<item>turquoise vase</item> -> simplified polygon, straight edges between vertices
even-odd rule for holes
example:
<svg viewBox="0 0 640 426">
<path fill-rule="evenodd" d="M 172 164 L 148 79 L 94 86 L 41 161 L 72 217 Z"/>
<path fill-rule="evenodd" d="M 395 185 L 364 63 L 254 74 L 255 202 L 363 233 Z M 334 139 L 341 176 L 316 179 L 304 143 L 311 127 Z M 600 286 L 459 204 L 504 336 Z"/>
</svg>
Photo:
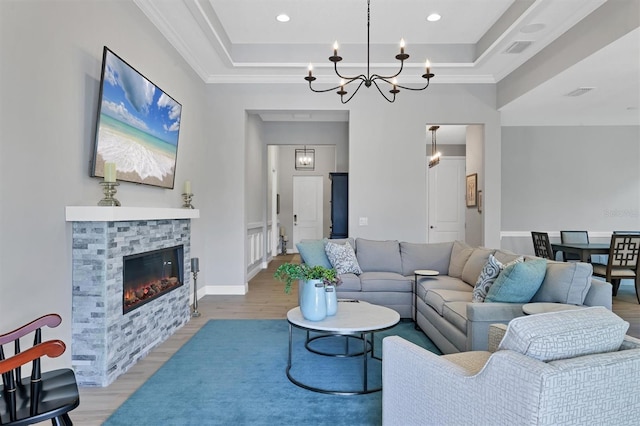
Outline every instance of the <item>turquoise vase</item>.
<svg viewBox="0 0 640 426">
<path fill-rule="evenodd" d="M 325 288 L 326 304 L 327 310 L 326 315 L 331 316 L 335 315 L 337 311 L 337 294 L 336 290 L 335 285 L 326 285 Z"/>
<path fill-rule="evenodd" d="M 327 305 L 323 280 L 310 280 L 302 282 L 302 290 L 300 296 L 300 309 L 303 316 L 306 320 L 313 321 L 319 321 L 324 319 L 327 314 Z"/>
</svg>

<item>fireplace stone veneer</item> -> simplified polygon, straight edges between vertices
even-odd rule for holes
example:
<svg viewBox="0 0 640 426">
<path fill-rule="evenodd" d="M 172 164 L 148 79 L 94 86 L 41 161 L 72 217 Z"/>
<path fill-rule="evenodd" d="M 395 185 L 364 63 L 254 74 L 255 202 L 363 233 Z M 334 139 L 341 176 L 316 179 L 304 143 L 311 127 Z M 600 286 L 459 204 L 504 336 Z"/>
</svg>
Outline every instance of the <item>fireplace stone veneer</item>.
<svg viewBox="0 0 640 426">
<path fill-rule="evenodd" d="M 79 385 L 87 387 L 96 386 L 107 386 L 149 352 L 154 347 L 164 341 L 190 319 L 190 219 L 163 219 L 157 220 L 105 221 L 73 221 L 73 248 L 72 361 Z M 178 245 L 184 245 L 184 285 L 128 313 L 123 315 L 123 256 L 171 247 Z"/>
</svg>

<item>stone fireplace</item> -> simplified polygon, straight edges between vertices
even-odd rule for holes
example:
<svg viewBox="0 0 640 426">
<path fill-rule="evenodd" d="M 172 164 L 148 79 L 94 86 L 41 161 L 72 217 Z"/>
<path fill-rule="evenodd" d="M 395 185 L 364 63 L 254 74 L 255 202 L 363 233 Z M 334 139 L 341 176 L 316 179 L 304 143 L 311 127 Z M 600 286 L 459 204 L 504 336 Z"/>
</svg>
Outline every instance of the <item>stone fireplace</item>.
<svg viewBox="0 0 640 426">
<path fill-rule="evenodd" d="M 80 386 L 107 386 L 156 346 L 165 340 L 190 319 L 190 246 L 191 218 L 199 217 L 198 210 L 107 207 L 67 207 L 67 221 L 72 222 L 73 289 L 72 294 L 72 363 Z M 125 269 L 130 270 L 132 263 L 125 267 L 125 260 L 142 259 L 144 254 L 150 254 L 152 263 L 160 262 L 159 277 L 153 278 L 146 272 L 135 272 L 134 280 L 139 284 L 146 279 L 147 292 L 161 290 L 163 279 L 165 288 L 155 297 L 139 297 L 144 302 L 132 309 L 126 309 L 124 283 Z"/>
</svg>

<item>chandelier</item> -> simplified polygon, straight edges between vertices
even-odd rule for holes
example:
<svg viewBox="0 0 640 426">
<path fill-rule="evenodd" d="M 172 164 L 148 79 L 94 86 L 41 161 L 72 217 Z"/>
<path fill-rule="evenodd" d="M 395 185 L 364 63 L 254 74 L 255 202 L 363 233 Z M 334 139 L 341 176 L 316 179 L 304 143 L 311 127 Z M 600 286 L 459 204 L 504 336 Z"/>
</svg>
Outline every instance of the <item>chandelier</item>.
<svg viewBox="0 0 640 426">
<path fill-rule="evenodd" d="M 295 149 L 295 170 L 315 170 L 315 149 L 307 149 L 305 145 L 303 149 Z"/>
<path fill-rule="evenodd" d="M 312 88 L 312 82 L 316 80 L 312 73 L 313 69 L 312 64 L 309 65 L 308 74 L 304 79 L 309 82 L 309 87 L 313 92 L 322 93 L 340 89 L 336 92 L 340 97 L 342 104 L 348 103 L 360 89 L 363 84 L 368 88 L 374 85 L 387 102 L 394 103 L 396 95 L 402 89 L 417 91 L 425 90 L 429 85 L 430 79 L 436 76 L 430 70 L 430 64 L 428 59 L 425 64 L 425 73 L 421 76 L 427 81 L 425 86 L 420 88 L 415 88 L 398 85 L 396 77 L 402 72 L 404 63 L 410 56 L 404 52 L 405 46 L 404 39 L 401 39 L 400 46 L 400 53 L 394 57 L 400 61 L 400 68 L 395 74 L 388 76 L 384 76 L 370 73 L 370 0 L 367 0 L 367 75 L 362 74 L 351 77 L 342 75 L 338 70 L 338 62 L 342 61 L 342 57 L 338 55 L 338 45 L 336 40 L 333 47 L 333 56 L 328 58 L 334 65 L 335 72 L 341 80 L 339 85 L 328 89 L 320 90 Z M 392 96 L 385 94 L 378 84 L 379 81 L 386 83 L 392 88 L 389 92 Z M 354 82 L 358 83 L 352 94 L 345 99 L 345 97 L 348 93 L 345 89 L 346 86 Z"/>
<path fill-rule="evenodd" d="M 428 130 L 432 132 L 432 133 L 431 156 L 429 160 L 429 169 L 440 163 L 441 153 L 437 151 L 436 134 L 437 129 L 441 126 L 433 125 Z"/>
</svg>

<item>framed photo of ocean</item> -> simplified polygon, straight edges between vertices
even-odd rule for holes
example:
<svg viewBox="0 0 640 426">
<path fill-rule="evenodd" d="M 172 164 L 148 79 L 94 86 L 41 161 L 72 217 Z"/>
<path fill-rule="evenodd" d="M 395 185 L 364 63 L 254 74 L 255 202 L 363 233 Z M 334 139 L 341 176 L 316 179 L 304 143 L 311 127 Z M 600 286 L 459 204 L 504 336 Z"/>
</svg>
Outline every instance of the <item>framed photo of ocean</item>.
<svg viewBox="0 0 640 426">
<path fill-rule="evenodd" d="M 182 105 L 105 46 L 104 48 L 94 148 L 91 164 L 90 177 L 104 177 L 104 163 L 116 163 L 116 180 L 150 185 L 173 189 L 174 185 Z"/>
</svg>

